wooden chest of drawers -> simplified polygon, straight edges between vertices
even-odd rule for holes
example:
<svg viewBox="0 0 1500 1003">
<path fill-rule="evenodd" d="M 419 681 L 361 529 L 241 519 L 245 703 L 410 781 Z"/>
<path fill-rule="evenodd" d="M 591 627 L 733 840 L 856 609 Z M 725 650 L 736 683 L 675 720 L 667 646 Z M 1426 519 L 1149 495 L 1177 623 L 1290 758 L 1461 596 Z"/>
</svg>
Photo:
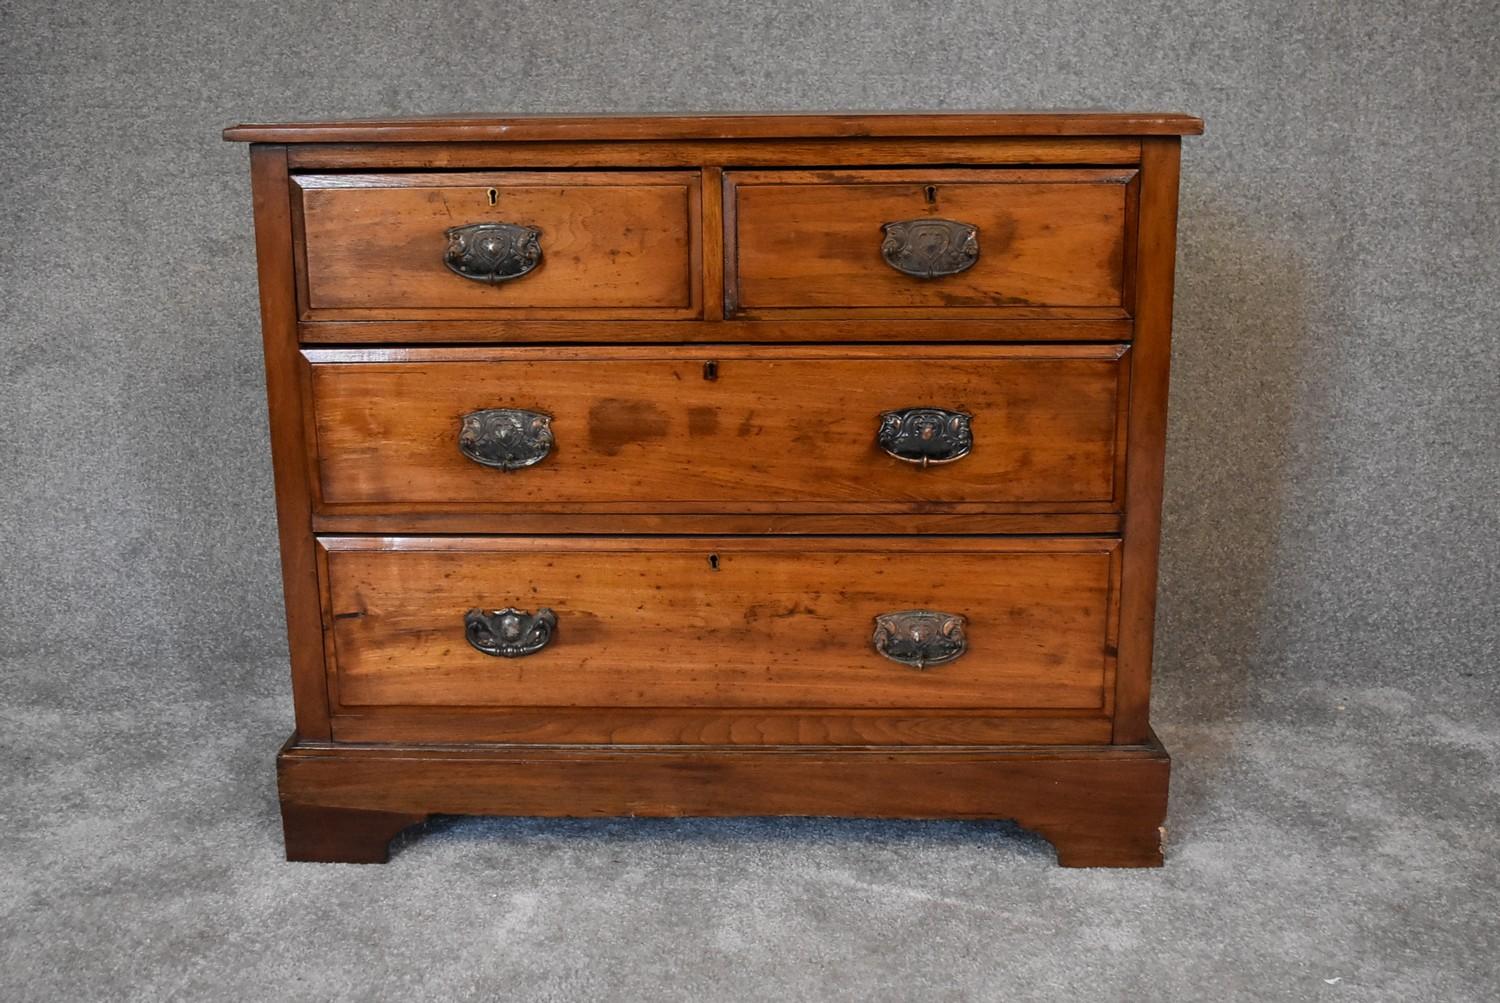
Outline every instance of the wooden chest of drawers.
<svg viewBox="0 0 1500 1003">
<path fill-rule="evenodd" d="M 1011 818 L 1049 838 L 1064 865 L 1159 865 L 1169 761 L 1147 724 L 1181 136 L 1202 131 L 1188 116 L 1042 113 L 403 120 L 232 127 L 225 138 L 250 142 L 263 327 L 297 728 L 277 761 L 288 858 L 378 862 L 394 834 L 434 813 L 554 815 L 796 815 Z"/>
</svg>

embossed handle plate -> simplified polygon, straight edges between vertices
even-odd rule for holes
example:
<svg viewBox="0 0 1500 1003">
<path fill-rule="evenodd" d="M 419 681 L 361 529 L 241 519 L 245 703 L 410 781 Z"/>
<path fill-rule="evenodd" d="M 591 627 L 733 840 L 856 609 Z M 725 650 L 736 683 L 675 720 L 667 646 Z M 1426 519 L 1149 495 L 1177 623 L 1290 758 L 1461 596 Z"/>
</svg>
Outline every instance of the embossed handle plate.
<svg viewBox="0 0 1500 1003">
<path fill-rule="evenodd" d="M 474 648 L 487 655 L 512 658 L 534 654 L 549 644 L 555 634 L 557 623 L 556 613 L 548 608 L 542 608 L 533 614 L 514 608 L 489 611 L 478 609 L 467 610 L 464 618 L 466 639 Z"/>
<path fill-rule="evenodd" d="M 521 277 L 532 271 L 541 261 L 540 228 L 510 223 L 477 223 L 451 228 L 445 231 L 448 242 L 443 261 L 453 273 L 476 281 L 496 283 Z"/>
<path fill-rule="evenodd" d="M 933 407 L 911 407 L 881 413 L 877 438 L 878 445 L 892 457 L 923 466 L 953 462 L 969 454 L 973 447 L 972 416 L 966 413 Z"/>
<path fill-rule="evenodd" d="M 508 471 L 531 466 L 541 462 L 549 453 L 554 442 L 550 415 L 522 409 L 487 409 L 464 414 L 458 438 L 459 448 L 469 459 L 486 466 Z"/>
<path fill-rule="evenodd" d="M 882 226 L 881 254 L 888 265 L 904 274 L 919 278 L 928 279 L 960 273 L 973 266 L 979 258 L 978 227 L 972 224 L 940 218 L 921 218 L 888 223 Z"/>
<path fill-rule="evenodd" d="M 954 661 L 967 651 L 967 643 L 965 635 L 966 620 L 965 616 L 929 610 L 914 609 L 877 615 L 872 642 L 874 649 L 885 658 L 920 670 Z"/>
</svg>

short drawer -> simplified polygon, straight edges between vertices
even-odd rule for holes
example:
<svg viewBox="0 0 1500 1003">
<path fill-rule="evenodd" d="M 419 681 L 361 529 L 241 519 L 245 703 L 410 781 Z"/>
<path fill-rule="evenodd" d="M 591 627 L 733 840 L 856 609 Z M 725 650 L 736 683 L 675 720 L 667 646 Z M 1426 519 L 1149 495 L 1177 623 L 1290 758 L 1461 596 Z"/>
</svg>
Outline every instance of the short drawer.
<svg viewBox="0 0 1500 1003">
<path fill-rule="evenodd" d="M 675 317 L 696 315 L 700 300 L 699 175 L 692 171 L 663 172 L 436 173 L 296 176 L 303 313 L 314 318 L 515 316 L 556 317 Z"/>
<path fill-rule="evenodd" d="M 958 348 L 680 348 L 307 350 L 320 512 L 616 511 L 621 512 L 1097 512 L 1118 510 L 1128 351 L 1120 345 Z"/>
<path fill-rule="evenodd" d="M 341 537 L 321 540 L 324 584 L 331 635 L 331 679 L 339 708 L 400 707 L 824 708 L 1038 710 L 1097 715 L 1107 712 L 1112 684 L 1118 547 L 1112 538 L 999 539 L 995 538 L 409 538 Z"/>
<path fill-rule="evenodd" d="M 1125 309 L 1126 238 L 1134 192 L 1134 170 L 983 170 L 929 169 L 730 172 L 725 179 L 731 309 L 740 314 L 785 310 L 858 310 L 917 315 L 1014 313 L 1030 308 L 1071 308 L 1108 315 Z"/>
</svg>

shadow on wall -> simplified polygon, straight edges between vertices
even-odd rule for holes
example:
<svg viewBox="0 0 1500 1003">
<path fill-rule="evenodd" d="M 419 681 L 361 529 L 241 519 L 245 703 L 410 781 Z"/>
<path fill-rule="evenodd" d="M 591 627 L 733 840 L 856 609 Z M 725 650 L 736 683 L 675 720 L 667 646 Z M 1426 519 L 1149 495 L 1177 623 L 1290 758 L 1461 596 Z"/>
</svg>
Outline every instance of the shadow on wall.
<svg viewBox="0 0 1500 1003">
<path fill-rule="evenodd" d="M 1213 724 L 1211 748 L 1227 752 L 1236 742 L 1237 723 L 1249 718 L 1277 661 L 1279 624 L 1273 612 L 1289 472 L 1296 441 L 1296 416 L 1308 412 L 1301 398 L 1308 323 L 1307 273 L 1296 247 L 1254 231 L 1254 217 L 1190 201 L 1184 191 L 1177 284 L 1172 391 L 1156 655 L 1156 698 L 1152 717 L 1169 735 L 1175 724 Z"/>
</svg>

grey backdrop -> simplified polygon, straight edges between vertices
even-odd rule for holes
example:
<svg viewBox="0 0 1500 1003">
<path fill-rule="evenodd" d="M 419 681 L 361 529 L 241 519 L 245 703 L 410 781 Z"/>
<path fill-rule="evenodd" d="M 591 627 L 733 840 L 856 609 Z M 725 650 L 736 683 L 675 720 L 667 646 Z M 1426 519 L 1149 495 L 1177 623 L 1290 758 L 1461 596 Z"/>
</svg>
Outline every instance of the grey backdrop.
<svg viewBox="0 0 1500 1003">
<path fill-rule="evenodd" d="M 1478 999 L 1494 993 L 1496 804 L 1500 421 L 1497 13 L 1493 3 L 671 3 L 209 4 L 0 3 L 0 337 L 0 697 L 0 994 L 7 998 L 382 998 L 412 991 L 541 999 L 1269 998 Z M 270 754 L 290 726 L 244 148 L 217 138 L 234 121 L 453 112 L 1029 107 L 1180 109 L 1206 118 L 1207 136 L 1186 140 L 1155 722 L 1177 757 L 1168 869 L 1159 873 L 1057 872 L 1043 843 L 1006 826 L 784 822 L 440 823 L 382 870 L 280 864 Z"/>
</svg>

